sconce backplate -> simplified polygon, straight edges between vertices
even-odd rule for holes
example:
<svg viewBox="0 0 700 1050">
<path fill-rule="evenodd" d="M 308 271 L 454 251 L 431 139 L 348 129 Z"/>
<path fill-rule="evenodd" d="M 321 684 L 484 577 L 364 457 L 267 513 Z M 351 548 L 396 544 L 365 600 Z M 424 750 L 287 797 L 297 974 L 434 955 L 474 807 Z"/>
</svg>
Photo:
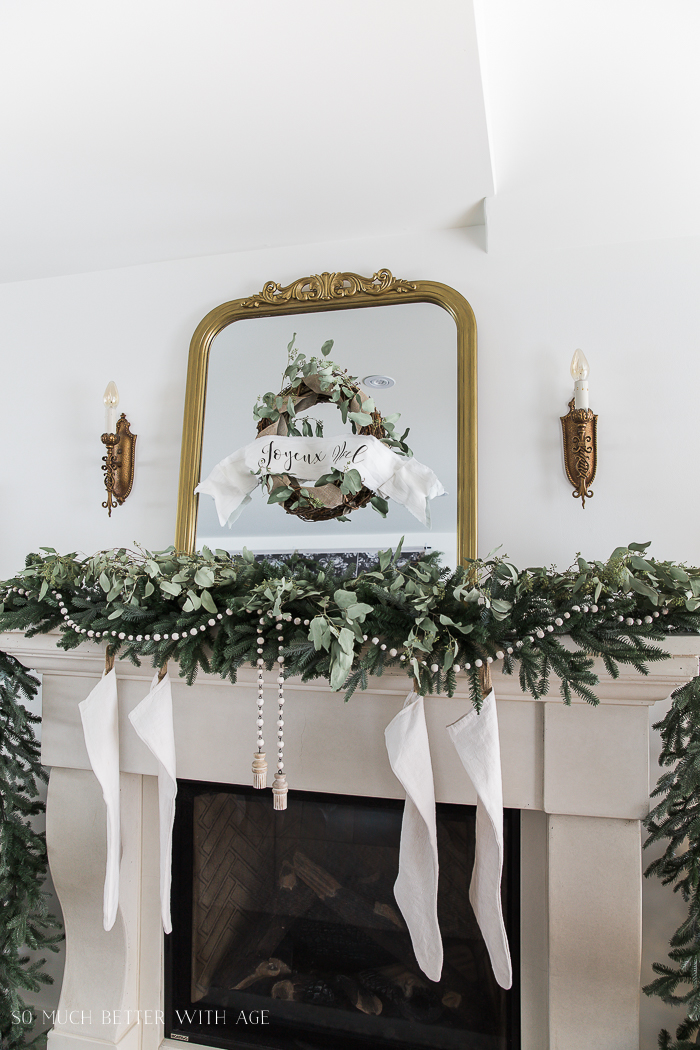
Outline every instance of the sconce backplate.
<svg viewBox="0 0 700 1050">
<path fill-rule="evenodd" d="M 107 454 L 103 458 L 103 469 L 105 473 L 105 487 L 109 496 L 101 505 L 107 509 L 110 517 L 112 506 L 122 505 L 131 492 L 134 476 L 134 454 L 137 435 L 131 433 L 130 424 L 123 412 L 116 424 L 116 434 L 103 434 L 101 438 L 107 449 Z"/>
<path fill-rule="evenodd" d="M 568 478 L 574 489 L 572 494 L 574 498 L 580 498 L 585 509 L 585 499 L 592 498 L 593 493 L 590 487 L 596 476 L 597 462 L 597 415 L 590 409 L 575 409 L 575 398 L 569 402 L 569 413 L 561 419 L 563 433 L 565 469 Z"/>
</svg>

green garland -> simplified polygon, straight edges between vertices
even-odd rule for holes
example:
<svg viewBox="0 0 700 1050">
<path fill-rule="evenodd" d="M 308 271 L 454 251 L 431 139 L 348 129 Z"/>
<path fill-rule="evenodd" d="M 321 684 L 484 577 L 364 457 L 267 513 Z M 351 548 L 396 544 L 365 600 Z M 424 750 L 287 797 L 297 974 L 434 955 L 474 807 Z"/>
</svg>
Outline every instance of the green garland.
<svg viewBox="0 0 700 1050">
<path fill-rule="evenodd" d="M 31 726 L 40 720 L 28 712 L 22 702 L 35 697 L 39 682 L 18 661 L 0 652 L 0 905 L 0 1046 L 5 1050 L 34 1045 L 42 1036 L 26 1041 L 34 1025 L 33 1013 L 21 997 L 21 990 L 38 991 L 42 984 L 52 983 L 52 978 L 42 970 L 46 958 L 30 962 L 26 951 L 58 950 L 57 942 L 63 939 L 61 934 L 47 934 L 47 930 L 61 928 L 58 920 L 48 914 L 45 893 L 41 890 L 47 871 L 45 835 L 35 832 L 31 820 L 44 811 L 44 805 L 37 797 L 37 781 L 48 779 L 40 763 L 39 749 Z"/>
<path fill-rule="evenodd" d="M 558 676 L 563 699 L 569 703 L 573 693 L 596 705 L 591 655 L 601 656 L 614 677 L 619 663 L 630 664 L 644 674 L 646 664 L 666 655 L 652 642 L 673 631 L 700 633 L 700 571 L 641 557 L 648 544 L 616 549 L 607 563 L 579 561 L 563 574 L 543 568 L 520 570 L 501 556 L 472 561 L 452 572 L 440 565 L 438 553 L 416 558 L 401 557 L 401 548 L 380 552 L 376 565 L 357 576 L 336 574 L 328 565 L 298 556 L 258 562 L 248 550 L 233 559 L 221 549 L 189 555 L 174 551 L 106 551 L 84 559 L 43 548 L 44 555 L 29 554 L 25 570 L 0 587 L 0 630 L 23 630 L 29 635 L 61 628 L 60 646 L 69 650 L 85 640 L 107 641 L 113 652 L 137 664 L 143 656 L 159 667 L 169 660 L 179 663 L 180 674 L 191 684 L 200 668 L 235 682 L 239 666 L 257 661 L 257 618 L 266 614 L 285 617 L 285 673 L 308 679 L 323 677 L 349 698 L 358 686 L 365 688 L 368 674 L 380 675 L 386 666 L 403 666 L 424 693 L 455 693 L 458 666 L 465 672 L 474 705 L 481 706 L 480 666 L 498 659 L 507 675 L 518 665 L 522 689 L 538 699 L 548 691 L 551 672 Z M 270 669 L 277 657 L 277 629 L 270 624 L 262 656 Z M 565 634 L 577 645 L 573 652 L 561 643 Z"/>
<path fill-rule="evenodd" d="M 465 678 L 475 707 L 483 701 L 483 668 L 496 660 L 507 675 L 518 671 L 521 689 L 535 698 L 548 694 L 553 673 L 566 704 L 576 695 L 595 705 L 593 657 L 600 657 L 612 678 L 625 663 L 646 674 L 646 664 L 668 656 L 656 643 L 671 633 L 700 633 L 700 570 L 646 557 L 647 543 L 617 548 L 606 562 L 578 559 L 568 571 L 539 567 L 520 570 L 496 553 L 452 571 L 440 566 L 439 555 L 403 557 L 400 549 L 380 552 L 375 565 L 358 575 L 336 573 L 330 563 L 297 556 L 257 561 L 249 551 L 235 558 L 220 550 L 185 555 L 170 548 L 160 552 L 116 550 L 99 553 L 90 558 L 58 554 L 49 547 L 27 557 L 25 570 L 0 586 L 0 631 L 21 630 L 29 636 L 59 628 L 59 645 L 68 650 L 89 639 L 108 644 L 112 652 L 137 664 L 144 657 L 157 667 L 174 660 L 190 685 L 200 668 L 234 682 L 239 668 L 258 659 L 259 617 L 270 616 L 270 628 L 263 628 L 262 658 L 270 669 L 278 656 L 277 632 L 285 632 L 284 675 L 328 679 L 332 690 L 345 690 L 346 699 L 389 666 L 403 667 L 422 693 L 455 693 L 458 673 Z M 659 978 L 644 991 L 686 1006 L 687 1015 L 674 1041 L 663 1031 L 658 1045 L 666 1050 L 683 1050 L 700 1027 L 700 678 L 676 691 L 670 713 L 659 726 L 665 744 L 661 762 L 676 767 L 660 779 L 656 792 L 662 798 L 648 819 L 649 841 L 667 839 L 666 853 L 646 870 L 678 888 L 689 905 L 689 917 L 672 940 L 671 967 L 654 965 Z M 17 682 L 27 694 L 33 686 L 17 662 L 0 679 L 3 726 L 16 703 Z M 23 971 L 21 965 L 9 970 L 8 988 L 26 987 L 22 980 L 43 980 L 41 973 Z M 6 762 L 0 765 L 0 799 L 14 799 L 13 774 Z M 31 756 L 29 719 L 25 712 L 22 733 Z M 4 912 L 0 921 L 0 943 L 10 933 Z M 7 1034 L 0 1015 L 3 1048 L 16 1045 Z M 26 775 L 40 776 L 36 753 Z M 11 862 L 5 877 L 25 878 Z"/>
</svg>

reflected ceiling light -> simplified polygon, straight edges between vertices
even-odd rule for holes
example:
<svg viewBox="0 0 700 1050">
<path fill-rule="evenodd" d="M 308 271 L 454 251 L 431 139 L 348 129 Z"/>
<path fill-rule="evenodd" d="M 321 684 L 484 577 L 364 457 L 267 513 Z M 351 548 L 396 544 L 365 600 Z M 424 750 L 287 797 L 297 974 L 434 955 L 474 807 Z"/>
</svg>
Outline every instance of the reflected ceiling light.
<svg viewBox="0 0 700 1050">
<path fill-rule="evenodd" d="M 368 375 L 362 381 L 362 383 L 365 387 L 373 389 L 387 389 L 395 385 L 395 380 L 389 376 L 381 375 Z"/>
</svg>

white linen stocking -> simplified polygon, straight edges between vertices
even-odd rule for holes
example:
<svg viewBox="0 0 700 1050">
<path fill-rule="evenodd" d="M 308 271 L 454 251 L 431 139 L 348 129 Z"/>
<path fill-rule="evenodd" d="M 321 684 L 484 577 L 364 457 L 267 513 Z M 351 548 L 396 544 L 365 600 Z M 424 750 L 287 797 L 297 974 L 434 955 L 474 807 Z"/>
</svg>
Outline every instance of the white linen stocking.
<svg viewBox="0 0 700 1050">
<path fill-rule="evenodd" d="M 469 894 L 471 903 L 489 953 L 494 974 L 499 985 L 506 990 L 512 986 L 512 970 L 509 948 L 502 914 L 501 895 L 501 881 L 503 861 L 503 809 L 500 746 L 495 696 L 493 690 L 484 699 L 480 714 L 473 709 L 447 728 L 462 763 L 477 793 L 476 837 L 475 858 Z"/>
<path fill-rule="evenodd" d="M 160 681 L 157 673 L 152 680 L 150 692 L 129 715 L 129 719 L 137 734 L 158 761 L 159 832 L 160 850 L 160 890 L 162 923 L 165 934 L 172 931 L 170 903 L 173 825 L 175 814 L 175 800 L 177 792 L 176 765 L 171 685 L 167 672 Z"/>
<path fill-rule="evenodd" d="M 392 770 L 406 791 L 406 796 L 400 840 L 399 871 L 394 888 L 395 898 L 408 927 L 417 961 L 421 969 L 430 980 L 439 981 L 442 972 L 443 950 L 437 914 L 438 867 L 435 800 L 431 758 L 422 696 L 411 691 L 402 709 L 385 729 L 385 741 Z"/>
<path fill-rule="evenodd" d="M 119 871 L 121 850 L 120 833 L 120 787 L 118 710 L 116 673 L 113 667 L 79 705 L 86 746 L 91 766 L 101 787 L 106 807 L 107 839 L 107 856 L 103 911 L 103 924 L 106 931 L 111 930 L 117 915 L 119 896 Z"/>
</svg>

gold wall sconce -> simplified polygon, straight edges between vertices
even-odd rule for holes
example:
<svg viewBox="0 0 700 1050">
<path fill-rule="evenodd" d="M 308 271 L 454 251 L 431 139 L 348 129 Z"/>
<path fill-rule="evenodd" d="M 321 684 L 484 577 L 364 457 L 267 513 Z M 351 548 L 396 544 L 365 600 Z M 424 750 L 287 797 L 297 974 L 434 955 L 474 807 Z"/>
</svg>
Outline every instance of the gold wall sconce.
<svg viewBox="0 0 700 1050">
<path fill-rule="evenodd" d="M 134 453 L 137 436 L 130 431 L 130 424 L 123 412 L 117 421 L 117 407 L 119 403 L 119 394 L 115 383 L 110 381 L 104 394 L 106 432 L 101 435 L 101 441 L 106 446 L 107 454 L 102 457 L 102 469 L 105 473 L 105 487 L 107 491 L 107 500 L 102 503 L 111 518 L 112 508 L 125 502 L 132 489 L 134 473 Z"/>
<path fill-rule="evenodd" d="M 584 509 L 586 499 L 592 498 L 593 493 L 590 487 L 595 478 L 597 466 L 597 416 L 590 410 L 588 386 L 589 365 L 582 351 L 577 349 L 573 356 L 570 368 L 574 384 L 574 396 L 568 405 L 569 413 L 561 419 L 563 434 L 565 468 L 567 477 L 574 489 L 572 494 L 574 498 L 580 498 Z"/>
</svg>

